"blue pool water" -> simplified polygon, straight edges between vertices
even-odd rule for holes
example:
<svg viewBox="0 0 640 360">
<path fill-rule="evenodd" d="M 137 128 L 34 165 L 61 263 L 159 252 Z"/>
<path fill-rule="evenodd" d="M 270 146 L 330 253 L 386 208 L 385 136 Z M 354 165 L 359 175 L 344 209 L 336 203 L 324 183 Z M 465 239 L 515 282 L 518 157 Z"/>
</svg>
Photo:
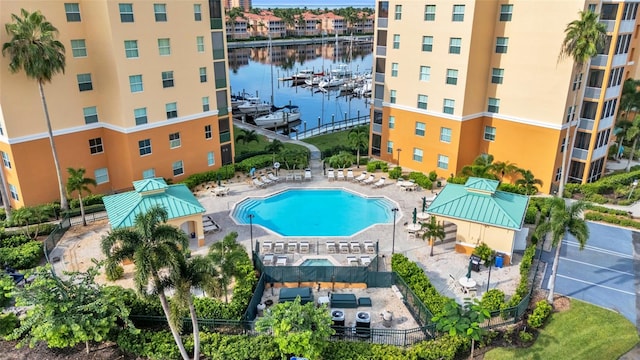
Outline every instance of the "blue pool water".
<svg viewBox="0 0 640 360">
<path fill-rule="evenodd" d="M 231 216 L 240 224 L 249 224 L 249 214 L 254 214 L 253 223 L 269 229 L 283 236 L 350 236 L 374 224 L 392 224 L 393 216 L 391 209 L 396 205 L 384 197 L 368 198 L 348 191 L 337 189 L 290 189 L 265 198 L 248 198 L 237 204 Z"/>
<path fill-rule="evenodd" d="M 303 261 L 300 265 L 301 266 L 334 266 L 332 262 L 330 260 L 326 259 L 308 259 Z"/>
</svg>

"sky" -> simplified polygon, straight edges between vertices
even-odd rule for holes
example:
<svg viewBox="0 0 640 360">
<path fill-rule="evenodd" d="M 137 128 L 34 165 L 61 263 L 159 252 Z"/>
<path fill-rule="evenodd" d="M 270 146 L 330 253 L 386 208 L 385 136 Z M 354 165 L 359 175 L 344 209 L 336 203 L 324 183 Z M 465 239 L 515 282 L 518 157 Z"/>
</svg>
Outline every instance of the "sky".
<svg viewBox="0 0 640 360">
<path fill-rule="evenodd" d="M 252 7 L 259 8 L 296 7 L 301 8 L 306 7 L 310 9 L 322 8 L 320 9 L 328 8 L 330 9 L 335 8 L 352 6 L 358 8 L 366 7 L 373 8 L 375 7 L 375 0 L 308 0 L 304 1 L 286 0 L 252 0 Z"/>
</svg>

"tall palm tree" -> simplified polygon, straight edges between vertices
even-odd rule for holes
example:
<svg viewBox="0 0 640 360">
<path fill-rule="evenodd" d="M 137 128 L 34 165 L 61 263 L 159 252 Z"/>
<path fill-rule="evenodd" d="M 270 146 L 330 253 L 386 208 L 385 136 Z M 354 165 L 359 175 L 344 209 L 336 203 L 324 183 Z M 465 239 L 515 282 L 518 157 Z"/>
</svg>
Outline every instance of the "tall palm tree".
<svg viewBox="0 0 640 360">
<path fill-rule="evenodd" d="M 626 132 L 632 123 L 631 115 L 633 115 L 635 110 L 636 114 L 639 107 L 640 109 L 640 91 L 638 90 L 640 86 L 640 80 L 628 79 L 623 84 L 620 100 L 620 105 L 617 113 L 616 126 L 614 130 L 614 134 L 618 140 L 618 152 L 616 155 L 616 159 L 618 158 L 618 154 L 622 154 L 620 150 L 622 147 Z"/>
<path fill-rule="evenodd" d="M 521 170 L 519 172 L 522 178 L 516 180 L 516 185 L 524 189 L 527 195 L 535 195 L 539 190 L 536 185 L 541 185 L 543 184 L 541 180 L 536 178 L 530 170 L 519 169 Z"/>
<path fill-rule="evenodd" d="M 547 299 L 549 303 L 553 304 L 555 285 L 563 238 L 567 232 L 574 236 L 578 242 L 581 250 L 583 249 L 589 237 L 589 230 L 585 221 L 582 217 L 583 210 L 585 209 L 587 204 L 581 201 L 571 203 L 567 205 L 563 198 L 556 197 L 552 199 L 550 215 L 548 220 L 540 223 L 535 229 L 535 233 L 538 238 L 543 238 L 548 232 L 551 236 L 552 244 L 556 249 L 552 271 L 549 281 L 549 294 Z"/>
<path fill-rule="evenodd" d="M 83 201 L 82 192 L 92 193 L 88 185 L 97 186 L 95 179 L 91 178 L 87 178 L 84 176 L 86 171 L 84 168 L 80 168 L 76 169 L 72 168 L 67 169 L 69 176 L 67 180 L 66 189 L 70 197 L 74 192 L 78 192 L 78 197 L 82 220 L 83 222 L 83 226 L 87 226 Z"/>
<path fill-rule="evenodd" d="M 236 136 L 235 141 L 237 142 L 241 142 L 245 144 L 252 142 L 252 141 L 259 142 L 259 137 L 256 131 L 254 130 L 247 130 L 241 129 L 239 134 Z"/>
<path fill-rule="evenodd" d="M 518 168 L 517 164 L 507 161 L 502 162 L 497 162 L 493 163 L 491 167 L 491 171 L 503 182 L 504 177 L 510 177 L 518 173 L 519 168 Z"/>
<path fill-rule="evenodd" d="M 172 313 L 165 292 L 166 275 L 160 275 L 179 270 L 184 258 L 184 249 L 188 249 L 188 240 L 183 231 L 173 226 L 166 224 L 168 217 L 167 211 L 159 206 L 153 206 L 145 213 L 136 214 L 133 227 L 115 229 L 102 239 L 101 248 L 107 259 L 107 266 L 112 266 L 130 258 L 135 265 L 135 282 L 137 293 L 143 296 L 151 292 L 158 296 L 164 313 L 168 321 L 171 332 L 183 358 L 188 360 L 189 358 L 179 333 L 172 320 Z"/>
<path fill-rule="evenodd" d="M 246 251 L 242 245 L 236 242 L 237 236 L 238 236 L 237 232 L 231 232 L 222 239 L 224 240 L 214 243 L 210 248 L 207 256 L 217 270 L 220 275 L 219 278 L 221 287 L 225 298 L 225 302 L 228 302 L 228 286 L 232 278 L 238 274 L 236 264 L 246 256 Z"/>
<path fill-rule="evenodd" d="M 599 15 L 591 11 L 579 11 L 580 19 L 570 22 L 565 29 L 565 37 L 563 41 L 559 58 L 563 59 L 568 57 L 572 58 L 575 65 L 575 72 L 576 76 L 582 76 L 585 66 L 604 44 L 606 35 L 606 26 L 598 21 Z M 558 196 L 563 197 L 564 189 L 567 178 L 567 154 L 572 151 L 578 129 L 577 125 L 573 131 L 573 136 L 570 138 L 571 124 L 571 120 L 565 134 L 565 149 L 562 156 L 561 175 L 558 191 Z M 574 94 L 573 107 L 574 111 L 577 110 L 579 89 L 575 89 Z"/>
<path fill-rule="evenodd" d="M 439 239 L 440 241 L 444 241 L 446 234 L 443 225 L 437 222 L 435 216 L 432 215 L 429 223 L 422 223 L 421 227 L 424 231 L 422 238 L 424 240 L 429 239 L 431 247 L 430 252 L 430 256 L 433 256 L 433 252 L 435 240 Z"/>
<path fill-rule="evenodd" d="M 23 70 L 28 78 L 36 80 L 37 82 L 42 104 L 59 187 L 61 206 L 64 210 L 68 209 L 68 202 L 62 178 L 62 174 L 51 126 L 50 117 L 44 92 L 43 85 L 50 82 L 56 73 L 64 73 L 65 65 L 65 47 L 60 41 L 56 40 L 58 31 L 45 17 L 39 10 L 31 13 L 21 8 L 21 15 L 11 14 L 12 22 L 5 25 L 6 32 L 11 37 L 10 41 L 3 44 L 2 55 L 10 57 L 9 69 L 13 74 Z"/>
<path fill-rule="evenodd" d="M 471 165 L 467 165 L 463 167 L 461 171 L 462 175 L 467 176 L 483 178 L 495 180 L 496 176 L 494 175 L 493 164 L 494 159 L 493 155 L 489 154 L 481 154 L 475 159 Z"/>
<path fill-rule="evenodd" d="M 351 146 L 356 149 L 356 156 L 357 168 L 360 164 L 360 150 L 368 147 L 369 136 L 368 127 L 366 126 L 358 126 L 351 129 L 348 134 L 348 141 Z"/>
<path fill-rule="evenodd" d="M 632 145 L 630 151 L 630 153 L 626 168 L 626 171 L 629 172 L 631 168 L 631 163 L 633 159 L 638 139 L 640 136 L 640 115 L 636 115 L 636 117 L 631 124 L 627 129 L 625 133 L 625 139 L 628 141 L 632 141 Z"/>
</svg>

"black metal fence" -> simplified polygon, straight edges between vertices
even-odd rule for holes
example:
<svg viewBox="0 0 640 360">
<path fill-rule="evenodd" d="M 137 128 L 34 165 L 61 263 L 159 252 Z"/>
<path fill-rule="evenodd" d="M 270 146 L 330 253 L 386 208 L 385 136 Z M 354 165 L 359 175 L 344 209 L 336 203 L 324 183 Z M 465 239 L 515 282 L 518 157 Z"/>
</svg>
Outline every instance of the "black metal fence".
<svg viewBox="0 0 640 360">
<path fill-rule="evenodd" d="M 59 222 L 51 233 L 46 238 L 43 243 L 43 247 L 44 253 L 46 258 L 49 263 L 53 260 L 50 257 L 51 253 L 65 233 L 71 227 L 71 223 L 70 218 L 66 217 Z"/>
<path fill-rule="evenodd" d="M 295 139 L 300 140 L 315 136 L 349 129 L 356 126 L 362 125 L 366 125 L 370 123 L 370 118 L 369 113 L 361 116 L 359 114 L 357 117 L 348 119 L 335 121 L 335 118 L 332 117 L 331 122 L 322 124 L 320 119 L 318 119 L 317 126 L 313 128 L 307 129 L 307 122 L 303 122 L 303 128 L 295 133 Z"/>
</svg>

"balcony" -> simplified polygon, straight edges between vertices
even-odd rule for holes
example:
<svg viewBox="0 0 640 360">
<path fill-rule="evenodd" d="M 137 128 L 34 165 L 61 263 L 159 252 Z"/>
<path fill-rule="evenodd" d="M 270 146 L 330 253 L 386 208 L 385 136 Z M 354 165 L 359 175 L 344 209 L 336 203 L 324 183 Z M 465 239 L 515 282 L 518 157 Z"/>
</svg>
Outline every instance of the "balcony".
<svg viewBox="0 0 640 360">
<path fill-rule="evenodd" d="M 605 99 L 617 98 L 620 95 L 621 87 L 619 84 L 618 86 L 607 88 L 605 94 Z"/>
<path fill-rule="evenodd" d="M 381 134 L 382 132 L 382 125 L 380 124 L 373 123 L 372 131 L 375 133 Z"/>
<path fill-rule="evenodd" d="M 615 20 L 600 20 L 600 23 L 604 24 L 606 27 L 606 32 L 609 33 L 613 32 L 614 30 L 615 24 Z"/>
<path fill-rule="evenodd" d="M 611 67 L 615 67 L 624 66 L 627 62 L 628 54 L 626 53 L 622 54 L 618 54 L 613 57 L 613 59 Z"/>
<path fill-rule="evenodd" d="M 624 20 L 620 22 L 619 33 L 632 33 L 634 30 L 635 25 L 635 21 L 633 20 Z"/>
<path fill-rule="evenodd" d="M 378 27 L 381 28 L 387 28 L 388 24 L 388 18 L 378 18 Z"/>
<path fill-rule="evenodd" d="M 598 55 L 597 55 L 591 59 L 591 65 L 594 66 L 600 66 L 602 67 L 606 66 L 608 58 L 608 55 L 600 54 Z"/>
<path fill-rule="evenodd" d="M 601 92 L 601 88 L 591 87 L 586 87 L 584 97 L 587 98 L 598 100 L 600 98 Z"/>
<path fill-rule="evenodd" d="M 381 56 L 386 56 L 386 46 L 376 46 L 376 55 Z"/>
<path fill-rule="evenodd" d="M 611 116 L 600 120 L 598 126 L 598 131 L 600 131 L 609 128 L 613 125 L 615 117 L 613 116 Z"/>
<path fill-rule="evenodd" d="M 580 129 L 591 131 L 593 129 L 594 123 L 595 121 L 590 119 L 582 118 L 581 117 L 578 127 Z"/>
<path fill-rule="evenodd" d="M 376 72 L 375 75 L 375 82 L 382 83 L 384 83 L 385 79 L 385 77 L 384 73 L 380 73 Z"/>
<path fill-rule="evenodd" d="M 608 146 L 606 145 L 596 149 L 592 152 L 592 162 L 593 160 L 593 159 L 597 159 L 605 156 L 606 154 L 607 156 Z"/>
<path fill-rule="evenodd" d="M 574 148 L 572 152 L 572 158 L 574 159 L 587 160 L 588 150 Z"/>
</svg>

